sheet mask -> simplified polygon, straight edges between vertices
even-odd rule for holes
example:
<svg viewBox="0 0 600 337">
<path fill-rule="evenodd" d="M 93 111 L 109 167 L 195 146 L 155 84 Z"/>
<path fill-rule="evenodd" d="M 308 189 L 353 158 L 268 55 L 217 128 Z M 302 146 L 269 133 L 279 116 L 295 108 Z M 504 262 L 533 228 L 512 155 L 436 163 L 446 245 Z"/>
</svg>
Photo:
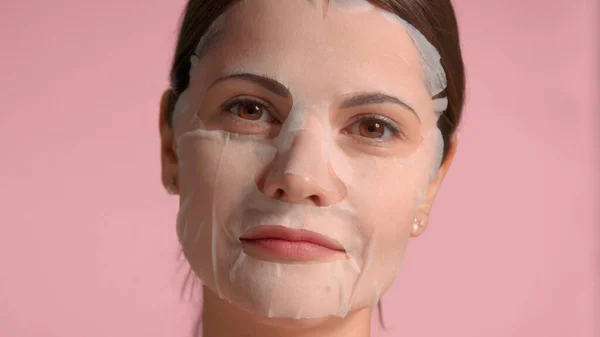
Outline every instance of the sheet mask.
<svg viewBox="0 0 600 337">
<path fill-rule="evenodd" d="M 393 283 L 402 260 L 414 216 L 426 189 L 440 164 L 443 141 L 436 123 L 445 102 L 434 102 L 431 98 L 445 86 L 445 76 L 434 48 L 403 20 L 389 20 L 389 14 L 363 1 L 332 1 L 325 16 L 308 0 L 248 0 L 232 6 L 209 30 L 211 36 L 203 38 L 192 61 L 189 87 L 179 97 L 173 114 L 180 170 L 180 208 L 177 219 L 177 233 L 187 259 L 202 282 L 220 297 L 250 312 L 266 316 L 304 319 L 346 315 L 351 311 L 374 305 Z M 240 236 L 254 227 L 276 225 L 316 232 L 340 243 L 345 248 L 346 258 L 316 263 L 277 263 L 252 257 L 243 252 Z M 272 137 L 261 131 L 275 128 L 267 123 L 243 122 L 246 132 L 239 132 L 241 122 L 220 109 L 226 100 L 240 95 L 270 99 L 282 122 L 277 134 Z M 392 115 L 404 128 L 404 140 L 393 136 L 389 142 L 367 143 L 354 134 L 354 116 L 374 109 L 378 115 Z M 321 203 L 280 201 L 267 194 L 286 174 L 310 183 L 311 192 L 319 195 Z M 339 105 L 349 94 L 374 91 L 398 97 L 415 111 L 392 104 L 382 108 L 371 105 L 343 110 Z M 235 76 L 243 74 L 264 76 L 282 82 L 291 95 L 287 101 Z M 360 22 L 369 27 L 368 33 L 355 22 Z M 216 80 L 227 76 L 235 77 L 221 82 Z"/>
</svg>

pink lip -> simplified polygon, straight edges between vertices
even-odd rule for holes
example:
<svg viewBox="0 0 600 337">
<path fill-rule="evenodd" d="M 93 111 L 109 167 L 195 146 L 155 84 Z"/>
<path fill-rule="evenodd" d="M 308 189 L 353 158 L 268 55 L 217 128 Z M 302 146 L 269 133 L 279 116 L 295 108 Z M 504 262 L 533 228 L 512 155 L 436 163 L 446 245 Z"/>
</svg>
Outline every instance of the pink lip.
<svg viewBox="0 0 600 337">
<path fill-rule="evenodd" d="M 247 249 L 250 254 L 255 253 L 260 258 L 269 258 L 299 261 L 303 261 L 316 260 L 329 257 L 340 252 L 345 252 L 344 248 L 338 243 L 322 235 L 311 231 L 290 229 L 282 226 L 261 226 L 252 229 L 240 237 L 245 250 Z"/>
</svg>

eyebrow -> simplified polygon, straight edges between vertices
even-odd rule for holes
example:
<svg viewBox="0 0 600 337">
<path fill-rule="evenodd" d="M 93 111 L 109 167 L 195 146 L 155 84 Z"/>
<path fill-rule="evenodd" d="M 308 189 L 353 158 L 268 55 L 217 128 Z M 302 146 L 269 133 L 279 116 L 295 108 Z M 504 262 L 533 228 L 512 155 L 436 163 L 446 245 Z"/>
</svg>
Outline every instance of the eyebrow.
<svg viewBox="0 0 600 337">
<path fill-rule="evenodd" d="M 351 108 L 360 106 L 364 105 L 377 104 L 382 104 L 389 103 L 398 105 L 403 107 L 409 110 L 413 113 L 418 117 L 417 112 L 413 108 L 403 101 L 396 97 L 379 92 L 364 92 L 346 100 L 342 103 L 341 108 Z"/>
<path fill-rule="evenodd" d="M 234 74 L 223 77 L 218 79 L 211 84 L 209 88 L 223 81 L 231 79 L 238 79 L 254 83 L 275 94 L 284 98 L 289 99 L 291 98 L 291 93 L 284 85 L 277 81 L 273 79 L 263 76 L 247 73 L 242 73 L 238 74 Z"/>
</svg>

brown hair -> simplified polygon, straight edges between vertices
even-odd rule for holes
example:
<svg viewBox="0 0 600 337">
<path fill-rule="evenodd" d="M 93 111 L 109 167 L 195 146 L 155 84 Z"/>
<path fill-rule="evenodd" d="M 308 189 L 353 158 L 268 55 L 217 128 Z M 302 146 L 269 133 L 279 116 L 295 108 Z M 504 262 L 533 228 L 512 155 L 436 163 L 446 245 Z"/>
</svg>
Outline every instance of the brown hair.
<svg viewBox="0 0 600 337">
<path fill-rule="evenodd" d="M 372 4 L 397 15 L 417 28 L 440 53 L 441 61 L 446 73 L 448 83 L 447 88 L 435 97 L 448 97 L 448 107 L 437 122 L 443 136 L 444 142 L 443 158 L 445 159 L 449 151 L 450 139 L 455 134 L 461 118 L 465 94 L 465 76 L 456 17 L 451 0 L 368 0 Z M 186 89 L 189 83 L 190 59 L 197 45 L 212 23 L 231 6 L 241 0 L 188 0 L 182 19 L 180 30 L 170 74 L 171 93 L 169 99 L 167 121 L 172 127 L 172 113 L 178 95 Z M 381 314 L 381 302 L 378 302 L 380 324 L 384 326 Z"/>
<path fill-rule="evenodd" d="M 437 96 L 448 98 L 448 107 L 437 122 L 443 136 L 444 142 L 443 158 L 445 159 L 449 151 L 450 139 L 455 133 L 461 119 L 465 94 L 465 76 L 457 23 L 454 9 L 450 0 L 367 0 L 375 5 L 399 16 L 417 28 L 439 52 L 441 56 L 441 61 L 446 73 L 448 82 L 447 88 Z M 189 81 L 190 59 L 200 39 L 214 21 L 232 5 L 240 0 L 188 0 L 182 19 L 174 57 L 170 74 L 171 93 L 167 118 L 168 124 L 172 127 L 172 110 L 179 94 L 187 88 Z"/>
</svg>

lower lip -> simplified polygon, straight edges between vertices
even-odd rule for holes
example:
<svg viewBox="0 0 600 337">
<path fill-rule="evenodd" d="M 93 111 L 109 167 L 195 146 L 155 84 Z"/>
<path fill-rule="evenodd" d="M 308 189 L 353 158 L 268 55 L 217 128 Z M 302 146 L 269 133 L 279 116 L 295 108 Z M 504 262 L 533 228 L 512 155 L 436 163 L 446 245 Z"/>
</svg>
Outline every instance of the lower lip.
<svg viewBox="0 0 600 337">
<path fill-rule="evenodd" d="M 259 239 L 255 240 L 242 240 L 243 250 L 249 255 L 253 255 L 259 259 L 297 261 L 301 262 L 316 261 L 325 261 L 335 259 L 336 255 L 342 254 L 345 256 L 344 252 L 328 248 L 314 243 L 303 241 L 290 241 L 278 239 Z"/>
</svg>

